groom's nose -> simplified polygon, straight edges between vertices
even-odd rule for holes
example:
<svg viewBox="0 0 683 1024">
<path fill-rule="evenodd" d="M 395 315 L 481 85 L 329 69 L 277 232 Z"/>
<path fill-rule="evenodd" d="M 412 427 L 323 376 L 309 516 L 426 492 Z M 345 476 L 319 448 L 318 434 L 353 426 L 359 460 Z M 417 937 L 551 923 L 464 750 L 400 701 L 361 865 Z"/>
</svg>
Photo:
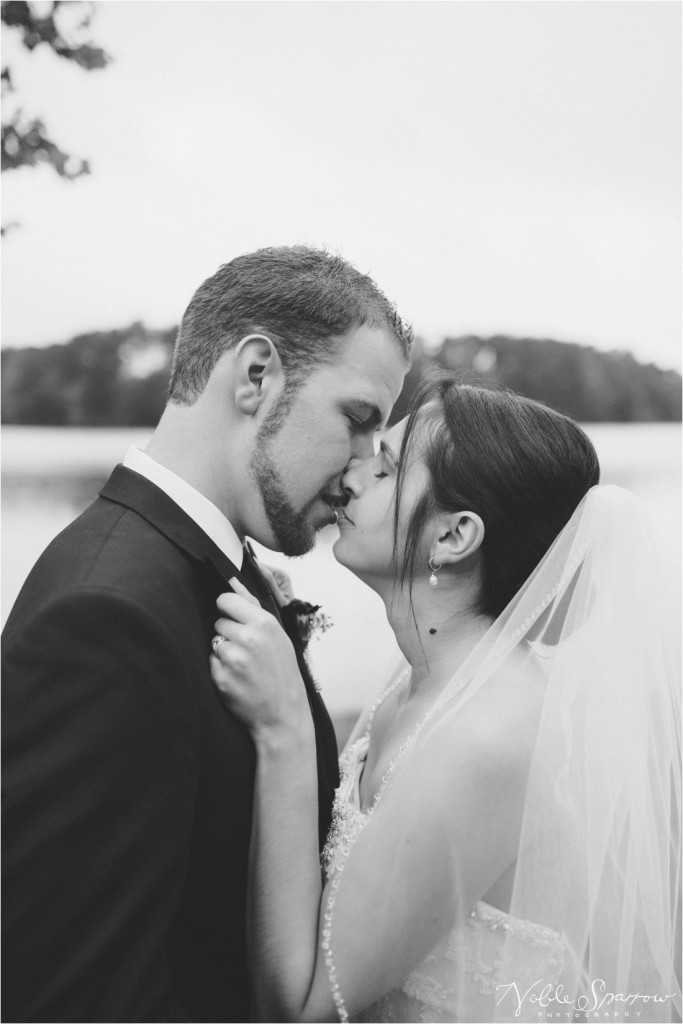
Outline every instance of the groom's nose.
<svg viewBox="0 0 683 1024">
<path fill-rule="evenodd" d="M 350 462 L 359 461 L 364 461 L 374 456 L 374 452 L 373 433 L 362 432 L 357 434 L 354 440 L 352 448 L 352 457 Z"/>
</svg>

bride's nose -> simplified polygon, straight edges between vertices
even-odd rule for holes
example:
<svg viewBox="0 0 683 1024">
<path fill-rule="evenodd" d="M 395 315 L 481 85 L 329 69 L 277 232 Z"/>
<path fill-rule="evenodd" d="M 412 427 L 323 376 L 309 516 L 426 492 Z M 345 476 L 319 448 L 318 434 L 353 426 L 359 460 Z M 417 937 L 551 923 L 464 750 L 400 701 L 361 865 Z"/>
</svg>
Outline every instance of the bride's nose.
<svg viewBox="0 0 683 1024">
<path fill-rule="evenodd" d="M 342 488 L 349 498 L 356 498 L 360 495 L 361 487 L 360 473 L 358 471 L 363 464 L 363 460 L 356 458 L 352 458 L 349 462 L 342 476 L 341 481 Z"/>
</svg>

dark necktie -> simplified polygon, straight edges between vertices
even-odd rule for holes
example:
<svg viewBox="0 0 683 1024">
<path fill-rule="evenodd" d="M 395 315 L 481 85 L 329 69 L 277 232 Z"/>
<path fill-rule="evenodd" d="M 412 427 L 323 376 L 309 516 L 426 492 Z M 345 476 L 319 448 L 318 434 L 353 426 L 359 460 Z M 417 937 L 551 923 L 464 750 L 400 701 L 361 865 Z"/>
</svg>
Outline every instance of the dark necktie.
<svg viewBox="0 0 683 1024">
<path fill-rule="evenodd" d="M 280 619 L 279 608 L 270 588 L 260 570 L 250 545 L 247 541 L 243 548 L 243 560 L 241 574 L 250 590 L 258 599 L 264 608 Z"/>
</svg>

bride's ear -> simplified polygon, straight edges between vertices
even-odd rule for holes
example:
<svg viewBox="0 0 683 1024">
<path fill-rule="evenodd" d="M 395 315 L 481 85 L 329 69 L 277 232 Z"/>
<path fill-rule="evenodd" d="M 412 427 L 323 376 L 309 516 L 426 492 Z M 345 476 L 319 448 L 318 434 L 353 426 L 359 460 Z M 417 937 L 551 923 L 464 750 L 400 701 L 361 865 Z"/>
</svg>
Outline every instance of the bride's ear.
<svg viewBox="0 0 683 1024">
<path fill-rule="evenodd" d="M 254 416 L 267 400 L 279 392 L 284 382 L 284 372 L 278 352 L 271 340 L 265 335 L 256 333 L 243 337 L 233 351 L 233 364 L 234 398 L 237 409 L 246 416 Z"/>
<path fill-rule="evenodd" d="M 470 511 L 463 511 L 458 513 L 441 514 L 437 517 L 436 528 L 436 537 L 430 552 L 433 561 L 437 566 L 447 564 L 454 564 L 461 561 L 475 553 L 481 547 L 485 534 L 484 522 L 478 514 Z"/>
</svg>

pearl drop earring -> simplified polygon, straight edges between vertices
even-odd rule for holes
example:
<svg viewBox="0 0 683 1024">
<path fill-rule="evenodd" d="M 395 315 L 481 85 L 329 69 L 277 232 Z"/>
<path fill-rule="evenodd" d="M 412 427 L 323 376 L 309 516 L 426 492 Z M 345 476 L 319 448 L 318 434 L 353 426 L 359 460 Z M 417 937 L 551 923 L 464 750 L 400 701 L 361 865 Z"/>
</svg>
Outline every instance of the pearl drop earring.
<svg viewBox="0 0 683 1024">
<path fill-rule="evenodd" d="M 429 585 L 435 588 L 438 584 L 437 572 L 441 569 L 441 565 L 435 565 L 434 563 L 433 556 L 428 559 L 428 566 L 431 571 L 431 574 L 429 578 Z"/>
</svg>

